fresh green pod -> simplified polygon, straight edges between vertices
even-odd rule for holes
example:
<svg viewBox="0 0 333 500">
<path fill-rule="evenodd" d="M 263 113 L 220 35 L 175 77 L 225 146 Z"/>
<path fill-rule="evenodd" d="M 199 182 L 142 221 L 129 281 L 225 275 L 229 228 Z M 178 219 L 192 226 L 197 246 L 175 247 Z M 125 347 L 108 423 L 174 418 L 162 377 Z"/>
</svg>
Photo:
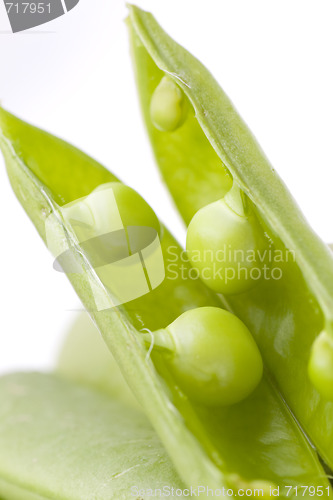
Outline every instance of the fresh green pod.
<svg viewBox="0 0 333 500">
<path fill-rule="evenodd" d="M 265 156 L 262 150 L 229 99 L 211 74 L 199 61 L 169 37 L 150 14 L 135 7 L 130 7 L 130 36 L 135 71 L 144 118 L 158 165 L 184 221 L 188 225 L 199 209 L 223 198 L 229 175 L 246 196 L 249 206 L 260 222 L 263 237 L 267 236 L 272 247 L 267 254 L 271 269 L 270 279 L 261 280 L 256 286 L 240 294 L 224 296 L 224 304 L 248 326 L 259 347 L 265 364 L 299 423 L 329 467 L 333 468 L 333 404 L 322 396 L 310 379 L 308 369 L 316 339 L 325 328 L 331 336 L 333 321 L 333 261 L 331 252 L 310 227 L 283 183 Z M 153 82 L 161 79 L 163 73 L 171 76 L 184 91 L 193 109 L 190 114 L 197 121 L 188 125 L 186 136 L 180 129 L 169 136 L 167 141 L 153 129 L 148 114 Z M 202 155 L 215 156 L 215 160 L 205 163 L 205 182 L 202 183 Z M 176 157 L 182 158 L 182 167 L 173 168 Z M 211 148 L 207 153 L 205 138 L 209 141 Z M 220 166 L 220 176 L 216 175 L 217 161 Z"/>
<path fill-rule="evenodd" d="M 164 76 L 155 90 L 151 99 L 150 108 L 150 113 L 152 122 L 157 129 L 164 132 L 170 132 L 175 130 L 182 125 L 186 117 L 188 109 L 187 102 L 185 95 L 177 84 L 168 77 Z"/>
<path fill-rule="evenodd" d="M 169 367 L 175 379 L 185 394 L 198 403 L 210 407 L 227 406 L 240 402 L 249 396 L 260 382 L 263 371 L 263 365 L 260 353 L 248 329 L 237 317 L 227 311 L 212 307 L 204 307 L 185 312 L 166 328 L 153 333 L 153 340 L 146 334 L 147 342 L 153 342 L 153 348 L 162 348 Z"/>
<path fill-rule="evenodd" d="M 263 256 L 268 247 L 268 241 L 263 235 L 263 230 L 254 214 L 245 213 L 242 200 L 237 186 L 232 188 L 232 194 L 227 193 L 225 197 L 202 208 L 196 213 L 190 223 L 187 231 L 186 246 L 189 258 L 193 266 L 199 271 L 200 277 L 207 286 L 216 292 L 228 295 L 241 293 L 253 287 L 262 279 L 267 272 L 268 267 L 264 263 Z M 235 200 L 234 190 L 239 198 Z"/>
<path fill-rule="evenodd" d="M 127 500 L 138 496 L 134 494 L 139 490 L 151 488 L 163 488 L 166 484 L 181 489 L 185 488 L 159 439 L 148 420 L 142 412 L 118 400 L 52 374 L 18 373 L 0 377 L 0 495 L 3 500 L 90 500 L 94 498 L 100 500 Z"/>
<path fill-rule="evenodd" d="M 10 181 L 17 196 L 45 242 L 49 239 L 61 249 L 71 247 L 73 261 L 80 271 L 66 274 L 101 333 L 104 340 L 119 365 L 130 388 L 135 394 L 165 447 L 181 479 L 189 486 L 207 485 L 211 488 L 236 487 L 244 480 L 250 484 L 259 480 L 283 488 L 287 485 L 304 484 L 329 487 L 325 474 L 316 454 L 291 416 L 288 408 L 269 377 L 265 376 L 250 396 L 239 403 L 226 407 L 213 408 L 198 404 L 181 390 L 170 372 L 165 358 L 160 352 L 148 349 L 142 337 L 144 331 L 160 330 L 171 324 L 186 311 L 203 307 L 222 307 L 219 298 L 198 280 L 185 280 L 180 271 L 190 272 L 190 265 L 182 261 L 183 251 L 164 227 L 160 228 L 160 248 L 166 264 L 171 254 L 176 258 L 176 275 L 165 265 L 165 278 L 155 289 L 128 302 L 115 306 L 114 298 L 97 273 L 84 242 L 77 237 L 74 225 L 62 215 L 65 205 L 90 195 L 99 185 L 118 181 L 111 173 L 84 154 L 68 144 L 23 122 L 0 108 L 0 145 L 3 152 Z M 14 460 L 5 470 L 13 476 L 21 475 Z M 18 443 L 13 432 L 6 446 L 15 452 Z M 78 471 L 82 485 L 86 479 L 83 465 Z M 59 447 L 58 454 L 66 453 L 66 448 Z M 135 213 L 137 206 L 127 206 Z M 108 307 L 98 307 L 97 300 Z M 41 475 L 45 472 L 41 461 Z M 41 498 L 50 496 L 42 492 Z M 47 429 L 52 427 L 48 419 Z"/>
</svg>

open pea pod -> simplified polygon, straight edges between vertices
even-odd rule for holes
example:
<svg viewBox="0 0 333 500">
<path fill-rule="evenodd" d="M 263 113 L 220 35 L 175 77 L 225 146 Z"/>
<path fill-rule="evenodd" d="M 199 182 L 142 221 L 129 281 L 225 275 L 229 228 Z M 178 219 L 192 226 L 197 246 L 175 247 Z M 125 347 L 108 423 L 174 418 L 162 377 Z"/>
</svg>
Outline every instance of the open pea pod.
<svg viewBox="0 0 333 500">
<path fill-rule="evenodd" d="M 328 465 L 333 468 L 333 404 L 326 394 L 332 393 L 333 381 L 332 329 L 333 307 L 333 261 L 331 252 L 308 225 L 292 197 L 230 101 L 208 70 L 195 58 L 166 34 L 151 14 L 131 5 L 128 23 L 135 71 L 144 118 L 158 165 L 165 181 L 184 220 L 187 225 L 199 209 L 222 198 L 234 182 L 246 195 L 248 203 L 260 221 L 263 234 L 268 235 L 271 246 L 285 256 L 291 251 L 294 258 L 283 258 L 277 263 L 283 274 L 281 279 L 262 280 L 254 287 L 241 293 L 225 296 L 224 304 L 242 319 L 252 332 L 261 350 L 269 372 L 298 421 Z M 167 76 L 186 97 L 190 109 L 186 117 L 173 128 L 160 122 L 170 112 L 176 120 L 177 98 L 165 109 L 156 107 L 156 93 L 161 92 L 161 81 Z M 312 385 L 308 373 L 308 364 L 312 352 L 318 357 L 312 373 L 316 383 Z M 221 231 L 224 223 L 222 218 L 220 224 Z"/>
<path fill-rule="evenodd" d="M 269 486 L 280 487 L 280 495 L 287 493 L 284 487 L 300 485 L 324 488 L 325 494 L 331 495 L 328 479 L 315 453 L 270 379 L 266 374 L 251 395 L 242 402 L 230 406 L 213 408 L 197 403 L 181 391 L 170 372 L 162 354 L 147 349 L 142 329 L 157 330 L 167 326 L 185 311 L 206 306 L 220 307 L 219 299 L 199 281 L 184 280 L 179 268 L 165 269 L 165 278 L 159 286 L 139 298 L 115 306 L 115 298 L 96 271 L 88 250 L 82 243 L 71 221 L 63 215 L 63 205 L 76 210 L 77 204 L 66 205 L 88 194 L 102 184 L 116 181 L 115 177 L 98 163 L 65 142 L 23 122 L 0 108 L 0 145 L 5 157 L 8 174 L 15 193 L 44 241 L 66 251 L 71 247 L 72 264 L 75 268 L 67 272 L 69 279 L 100 331 L 104 340 L 117 362 L 128 384 L 142 406 L 165 447 L 181 479 L 188 485 L 215 488 L 230 487 L 236 489 L 240 487 L 256 488 L 262 486 L 266 493 Z M 182 250 L 163 227 L 160 233 L 161 250 L 166 263 L 170 251 L 179 256 Z M 137 214 L 141 205 L 124 204 L 125 212 Z M 103 303 L 104 307 L 97 307 L 96 297 Z M 309 490 L 305 490 L 305 497 L 309 495 Z"/>
</svg>

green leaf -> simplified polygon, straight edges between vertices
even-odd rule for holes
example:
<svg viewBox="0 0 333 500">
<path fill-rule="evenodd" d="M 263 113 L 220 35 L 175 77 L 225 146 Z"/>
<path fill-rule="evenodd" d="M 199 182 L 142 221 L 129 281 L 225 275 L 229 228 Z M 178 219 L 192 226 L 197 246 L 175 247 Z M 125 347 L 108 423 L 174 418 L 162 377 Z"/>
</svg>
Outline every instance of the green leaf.
<svg viewBox="0 0 333 500">
<path fill-rule="evenodd" d="M 140 489 L 171 487 L 184 488 L 161 443 L 148 420 L 142 413 L 120 402 L 75 384 L 64 381 L 54 375 L 30 373 L 20 373 L 0 378 L 0 495 L 7 500 L 93 500 L 126 499 L 135 498 L 133 487 Z"/>
<path fill-rule="evenodd" d="M 297 258 L 295 263 L 291 253 L 289 260 L 276 265 L 284 272 L 281 280 L 264 280 L 251 291 L 225 299 L 225 305 L 244 321 L 256 338 L 269 370 L 290 407 L 325 461 L 333 468 L 333 403 L 325 401 L 311 384 L 307 374 L 307 366 L 313 342 L 325 325 L 333 336 L 333 259 L 330 251 L 309 226 L 289 192 L 270 164 L 253 136 L 215 79 L 201 63 L 167 35 L 152 16 L 136 7 L 130 6 L 129 26 L 134 65 L 143 113 L 158 165 L 186 224 L 200 207 L 216 200 L 218 191 L 223 195 L 225 188 L 225 166 L 248 196 L 264 227 L 274 244 L 274 248 L 286 255 L 289 248 Z M 192 106 L 192 115 L 184 125 L 172 133 L 161 132 L 153 128 L 149 115 L 149 106 L 153 91 L 165 73 L 181 87 Z M 203 154 L 208 150 L 206 138 L 211 146 L 209 158 L 215 153 L 215 160 L 206 162 L 202 158 L 199 144 L 204 143 Z M 173 167 L 176 156 L 182 159 L 181 178 Z M 198 191 L 204 174 L 204 192 Z M 216 175 L 216 167 L 220 163 L 220 175 Z"/>
<path fill-rule="evenodd" d="M 160 286 L 150 293 L 123 306 L 96 310 L 95 293 L 110 304 L 112 299 L 96 274 L 86 254 L 80 249 L 75 233 L 59 213 L 57 204 L 85 194 L 96 187 L 96 183 L 115 179 L 104 168 L 71 146 L 21 121 L 0 108 L 0 144 L 5 156 L 8 173 L 15 193 L 41 235 L 45 240 L 45 220 L 50 220 L 49 229 L 60 246 L 68 242 L 75 249 L 74 256 L 76 264 L 83 270 L 80 274 L 69 273 L 68 277 L 99 329 L 105 342 L 116 360 L 126 380 L 158 434 L 182 480 L 189 486 L 205 485 L 215 489 L 225 486 L 239 487 L 244 481 L 265 480 L 281 487 L 298 484 L 328 486 L 328 481 L 316 455 L 267 375 L 252 395 L 242 403 L 226 408 L 210 409 L 197 406 L 181 392 L 170 375 L 160 355 L 153 352 L 150 357 L 140 338 L 141 328 L 155 329 L 166 326 L 187 309 L 209 305 L 220 306 L 218 298 L 198 281 L 183 279 L 181 269 L 188 274 L 189 264 L 181 260 L 181 249 L 166 230 L 162 231 L 161 246 L 167 265 L 171 248 L 177 257 L 172 271 L 166 264 L 166 278 Z M 66 176 L 63 170 L 63 164 L 67 164 Z M 84 178 L 83 187 L 77 184 Z M 71 177 L 71 164 L 75 175 Z M 81 351 L 78 343 L 77 354 Z"/>
</svg>

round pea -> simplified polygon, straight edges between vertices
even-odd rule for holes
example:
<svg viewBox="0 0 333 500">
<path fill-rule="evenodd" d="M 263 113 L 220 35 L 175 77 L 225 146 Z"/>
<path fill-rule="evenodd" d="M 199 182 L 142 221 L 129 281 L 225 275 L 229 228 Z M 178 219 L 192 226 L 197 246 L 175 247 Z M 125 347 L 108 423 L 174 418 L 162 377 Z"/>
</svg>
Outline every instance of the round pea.
<svg viewBox="0 0 333 500">
<path fill-rule="evenodd" d="M 170 132 L 175 130 L 181 126 L 186 118 L 188 106 L 186 97 L 180 88 L 173 80 L 166 76 L 163 77 L 153 94 L 150 105 L 150 114 L 152 122 L 157 129 L 164 132 Z"/>
<path fill-rule="evenodd" d="M 324 330 L 320 334 L 313 343 L 308 366 L 308 375 L 313 385 L 324 398 L 333 402 L 333 336 Z"/>
<path fill-rule="evenodd" d="M 128 186 L 119 182 L 111 182 L 102 185 L 95 189 L 92 194 L 103 191 L 112 191 L 121 219 L 122 223 L 124 227 L 137 226 L 154 228 L 159 234 L 160 230 L 160 224 L 158 219 L 152 208 L 150 206 L 135 190 Z M 105 202 L 104 206 L 97 207 L 96 204 L 97 197 L 93 197 L 89 196 L 87 200 L 96 216 L 106 218 L 110 220 L 114 214 L 114 205 L 106 199 L 101 198 L 101 203 Z M 111 201 L 111 197 L 109 197 L 109 201 Z"/>
<path fill-rule="evenodd" d="M 98 295 L 94 296 L 98 308 L 112 307 L 119 304 L 123 304 L 141 296 L 149 291 L 140 252 L 144 252 L 144 262 L 146 266 L 150 266 L 150 273 L 154 273 L 156 266 L 156 259 L 161 259 L 159 242 L 160 224 L 154 212 L 141 196 L 131 188 L 118 182 L 111 182 L 100 186 L 85 197 L 68 206 L 62 208 L 63 217 L 68 221 L 80 244 L 82 253 L 88 258 L 97 275 L 109 293 L 109 299 L 103 298 L 102 304 Z M 62 259 L 68 272 L 73 272 L 71 267 L 72 263 L 70 252 L 70 260 L 66 262 L 68 251 Z M 158 268 L 157 278 L 153 274 L 153 279 L 161 281 L 164 277 Z"/>
<path fill-rule="evenodd" d="M 133 189 L 119 182 L 111 182 L 100 185 L 86 197 L 65 206 L 62 211 L 66 219 L 70 221 L 79 235 L 81 240 L 87 239 L 94 236 L 130 227 L 144 227 L 153 228 L 158 234 L 160 231 L 160 225 L 157 217 L 152 209 L 144 199 Z"/>
<path fill-rule="evenodd" d="M 215 407 L 234 404 L 248 397 L 257 386 L 262 376 L 263 366 L 261 355 L 255 342 L 249 331 L 242 321 L 228 311 L 214 307 L 202 307 L 185 312 L 180 316 L 161 333 L 162 340 L 161 345 L 167 348 L 166 353 L 168 364 L 177 384 L 191 399 L 205 406 Z M 159 344 L 158 333 L 155 343 Z"/>
<path fill-rule="evenodd" d="M 208 287 L 217 292 L 225 294 L 235 294 L 243 292 L 253 287 L 261 277 L 263 264 L 262 258 L 266 244 L 262 229 L 254 214 L 246 215 L 240 215 L 234 210 L 223 199 L 205 206 L 197 212 L 191 221 L 187 232 L 186 247 L 191 265 L 197 269 L 201 278 Z"/>
</svg>

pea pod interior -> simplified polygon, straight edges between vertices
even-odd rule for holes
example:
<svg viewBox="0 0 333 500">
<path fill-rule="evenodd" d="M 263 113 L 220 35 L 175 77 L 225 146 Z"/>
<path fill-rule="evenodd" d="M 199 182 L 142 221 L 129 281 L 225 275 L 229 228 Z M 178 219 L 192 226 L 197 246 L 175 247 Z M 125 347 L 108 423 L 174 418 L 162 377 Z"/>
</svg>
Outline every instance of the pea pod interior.
<svg viewBox="0 0 333 500">
<path fill-rule="evenodd" d="M 286 257 L 277 263 L 282 272 L 282 279 L 263 280 L 254 289 L 224 299 L 226 306 L 242 319 L 256 338 L 270 374 L 298 421 L 328 465 L 333 468 L 333 404 L 322 397 L 310 382 L 307 369 L 313 342 L 325 327 L 332 336 L 333 294 L 333 259 L 330 251 L 308 225 L 289 192 L 268 161 L 251 133 L 215 79 L 201 63 L 169 37 L 150 14 L 132 6 L 128 21 L 134 66 L 144 118 L 157 162 L 166 183 L 186 224 L 200 208 L 222 198 L 229 187 L 230 174 L 247 196 L 262 225 L 263 231 L 269 235 L 275 249 Z M 172 133 L 159 131 L 153 125 L 149 115 L 149 104 L 157 84 L 165 74 L 174 80 L 190 101 L 192 109 L 183 125 Z"/>
<path fill-rule="evenodd" d="M 109 301 L 109 295 L 80 246 L 72 226 L 59 216 L 59 207 L 88 194 L 100 184 L 117 181 L 113 175 L 96 162 L 68 144 L 23 122 L 1 109 L 0 114 L 0 141 L 13 189 L 41 236 L 45 240 L 45 222 L 51 215 L 53 236 L 60 239 L 64 233 L 67 240 L 74 245 L 76 261 L 83 273 L 69 273 L 68 277 L 89 312 L 95 321 L 107 345 L 112 352 L 129 384 L 161 439 L 182 480 L 189 485 L 206 485 L 217 488 L 225 485 L 235 487 L 261 479 L 280 486 L 301 484 L 317 486 L 328 486 L 328 481 L 316 455 L 271 381 L 266 375 L 252 395 L 240 404 L 214 410 L 196 405 L 181 392 L 165 367 L 163 356 L 152 353 L 151 358 L 140 340 L 140 330 L 144 327 L 150 329 L 163 328 L 186 310 L 206 305 L 220 306 L 219 298 L 198 281 L 183 280 L 179 272 L 177 279 L 170 279 L 168 268 L 163 284 L 147 295 L 122 306 L 96 310 L 91 284 Z M 162 233 L 161 244 L 164 255 L 173 247 L 173 251 L 179 254 L 181 249 L 165 228 Z"/>
</svg>

